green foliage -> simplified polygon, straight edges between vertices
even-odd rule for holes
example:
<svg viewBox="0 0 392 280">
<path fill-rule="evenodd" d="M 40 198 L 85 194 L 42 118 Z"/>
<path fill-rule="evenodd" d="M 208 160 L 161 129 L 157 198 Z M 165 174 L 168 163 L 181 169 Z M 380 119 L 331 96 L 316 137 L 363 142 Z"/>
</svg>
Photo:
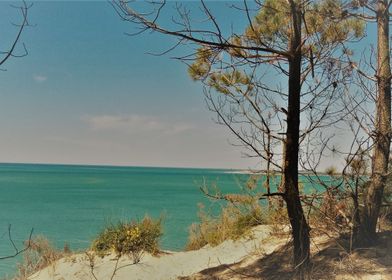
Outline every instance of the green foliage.
<svg viewBox="0 0 392 280">
<path fill-rule="evenodd" d="M 208 85 L 213 88 L 217 91 L 226 94 L 230 94 L 230 87 L 234 87 L 239 92 L 242 88 L 244 92 L 250 90 L 252 86 L 248 77 L 245 72 L 237 70 L 233 70 L 231 71 L 219 72 L 211 74 L 208 81 Z"/>
<path fill-rule="evenodd" d="M 202 79 L 207 75 L 210 70 L 210 60 L 213 54 L 212 50 L 208 48 L 204 47 L 197 49 L 196 58 L 194 64 L 190 65 L 188 69 L 188 73 L 193 80 L 198 80 Z"/>
<path fill-rule="evenodd" d="M 155 220 L 147 216 L 145 216 L 140 222 L 136 221 L 131 221 L 127 223 L 121 222 L 116 225 L 112 225 L 104 229 L 92 243 L 92 250 L 102 257 L 107 254 L 114 253 L 119 257 L 127 255 L 133 258 L 134 263 L 138 263 L 143 253 L 146 252 L 153 254 L 157 254 L 159 251 L 159 240 L 162 235 L 162 219 Z"/>
<path fill-rule="evenodd" d="M 364 35 L 365 22 L 357 18 L 348 17 L 340 0 L 315 1 L 303 7 L 304 19 L 302 26 L 304 39 L 302 50 L 303 57 L 308 58 L 313 63 L 323 57 L 330 57 L 333 50 L 340 43 L 353 38 L 357 39 Z M 259 57 L 261 62 L 273 64 L 282 60 L 280 56 L 255 54 L 239 48 L 228 48 L 222 51 L 204 46 L 198 49 L 194 63 L 189 66 L 188 71 L 193 80 L 203 80 L 212 88 L 221 93 L 228 94 L 235 92 L 245 95 L 252 91 L 251 78 L 245 71 L 240 71 L 238 67 L 229 67 L 225 70 L 220 69 L 214 70 L 213 65 L 220 67 L 226 63 L 233 65 L 233 58 L 238 58 L 241 65 L 241 59 Z M 247 27 L 242 35 L 233 35 L 230 41 L 233 45 L 246 47 L 257 46 L 285 52 L 288 48 L 291 28 L 291 11 L 288 1 L 282 0 L 266 0 L 260 10 L 254 17 L 251 24 Z M 352 55 L 352 50 L 346 50 L 346 54 Z M 225 55 L 225 51 L 229 56 Z"/>
<path fill-rule="evenodd" d="M 365 22 L 357 18 L 347 17 L 346 12 L 340 0 L 323 0 L 325 1 L 316 2 L 311 8 L 311 12 L 307 14 L 306 20 L 307 24 L 307 31 L 311 34 L 318 34 L 322 43 L 330 43 L 343 42 L 351 36 L 359 39 L 364 33 Z"/>
<path fill-rule="evenodd" d="M 311 4 L 305 6 L 304 11 L 304 21 L 302 33 L 308 37 L 304 50 L 311 48 L 314 41 L 312 37 L 317 37 L 321 44 L 329 43 L 331 44 L 344 41 L 351 37 L 360 38 L 364 33 L 364 21 L 351 17 L 347 17 L 346 12 L 340 0 L 324 0 L 322 1 L 315 1 Z M 287 44 L 290 33 L 290 29 L 291 13 L 288 1 L 282 0 L 268 0 L 264 2 L 263 7 L 255 17 L 251 25 L 246 29 L 244 41 L 250 42 L 254 44 L 269 44 L 278 42 Z"/>
<path fill-rule="evenodd" d="M 252 25 L 247 28 L 245 32 L 245 40 L 258 44 L 261 42 L 272 42 L 277 39 L 282 38 L 288 38 L 288 29 L 290 22 L 290 14 L 288 4 L 288 2 L 284 0 L 266 0 L 263 5 L 263 7 L 255 17 L 252 23 Z"/>
<path fill-rule="evenodd" d="M 188 242 L 186 246 L 186 250 L 196 250 L 208 244 L 215 246 L 229 239 L 235 240 L 247 234 L 252 227 L 265 223 L 266 218 L 264 215 L 262 207 L 253 200 L 253 203 L 243 202 L 239 204 L 228 203 L 224 208 L 223 206 L 219 215 L 215 216 L 205 211 L 204 206 L 200 205 L 199 217 L 200 223 L 191 225 L 189 233 Z"/>
</svg>

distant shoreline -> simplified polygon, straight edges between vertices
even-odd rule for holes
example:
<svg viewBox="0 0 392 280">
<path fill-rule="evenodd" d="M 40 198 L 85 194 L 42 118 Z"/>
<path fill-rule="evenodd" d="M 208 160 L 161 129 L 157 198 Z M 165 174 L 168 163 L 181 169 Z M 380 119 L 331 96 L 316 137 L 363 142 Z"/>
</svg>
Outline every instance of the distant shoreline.
<svg viewBox="0 0 392 280">
<path fill-rule="evenodd" d="M 142 168 L 165 169 L 182 169 L 203 170 L 207 170 L 226 171 L 231 172 L 231 170 L 236 171 L 241 169 L 226 168 L 212 167 L 201 167 L 167 166 L 154 166 L 134 165 L 106 164 L 94 164 L 72 163 L 44 163 L 36 162 L 38 163 L 22 162 L 0 162 L 0 165 L 19 165 L 42 166 L 59 166 L 82 167 L 101 167 L 105 168 L 109 167 L 120 168 Z"/>
<path fill-rule="evenodd" d="M 259 171 L 245 170 L 239 169 L 237 170 L 231 170 L 224 172 L 227 174 L 236 174 L 253 175 L 267 175 L 267 173 L 265 170 Z M 301 176 L 309 175 L 313 175 L 313 173 L 306 171 L 299 171 L 299 175 Z M 330 175 L 324 172 L 318 172 L 318 175 L 324 176 L 328 176 Z M 281 173 L 277 171 L 270 171 L 275 175 L 281 175 Z"/>
<path fill-rule="evenodd" d="M 0 162 L 0 166 L 32 166 L 51 167 L 55 166 L 62 167 L 74 167 L 97 168 L 118 168 L 125 169 L 129 168 L 140 169 L 146 168 L 155 169 L 167 169 L 173 170 L 177 169 L 184 170 L 205 170 L 222 172 L 226 174 L 252 175 L 267 175 L 267 172 L 265 170 L 257 171 L 249 169 L 220 168 L 210 167 L 187 167 L 165 166 L 155 166 L 119 165 L 97 164 L 66 163 L 40 163 L 6 162 Z M 299 175 L 313 175 L 313 173 L 306 171 L 299 171 Z M 318 172 L 318 174 L 324 176 L 329 175 L 324 172 Z M 280 175 L 280 172 L 276 171 L 271 171 L 276 175 Z"/>
</svg>

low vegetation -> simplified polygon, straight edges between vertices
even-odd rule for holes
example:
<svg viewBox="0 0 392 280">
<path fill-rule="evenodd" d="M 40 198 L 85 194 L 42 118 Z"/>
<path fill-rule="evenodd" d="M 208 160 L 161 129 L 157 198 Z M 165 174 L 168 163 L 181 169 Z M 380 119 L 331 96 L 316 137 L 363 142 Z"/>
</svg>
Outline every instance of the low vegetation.
<svg viewBox="0 0 392 280">
<path fill-rule="evenodd" d="M 30 241 L 30 245 L 28 249 L 24 252 L 23 257 L 23 261 L 17 265 L 17 272 L 14 280 L 25 280 L 31 275 L 38 271 L 43 269 L 48 266 L 53 265 L 56 261 L 65 256 L 69 255 L 71 252 L 67 244 L 64 246 L 64 250 L 60 250 L 55 248 L 48 239 L 42 236 L 38 236 Z"/>
<path fill-rule="evenodd" d="M 234 194 L 221 196 L 220 202 L 224 201 L 218 211 L 213 207 L 207 209 L 204 205 L 200 205 L 199 215 L 200 223 L 191 225 L 186 250 L 197 250 L 207 245 L 215 246 L 227 240 L 236 240 L 247 235 L 251 236 L 251 229 L 261 224 L 270 225 L 275 237 L 283 232 L 281 227 L 288 226 L 287 212 L 278 199 L 274 198 L 268 201 L 260 200 L 256 195 L 249 194 Z M 162 218 L 156 220 L 146 215 L 143 219 L 117 223 L 106 227 L 93 242 L 90 249 L 86 254 L 91 266 L 91 273 L 96 278 L 94 272 L 94 260 L 95 256 L 103 257 L 111 254 L 115 254 L 117 262 L 113 271 L 112 279 L 118 270 L 117 264 L 121 256 L 128 256 L 134 264 L 139 263 L 144 252 L 156 255 L 160 252 L 159 241 L 162 235 Z M 305 210 L 313 230 L 313 237 L 326 234 L 331 240 L 335 238 L 341 240 L 335 244 L 340 244 L 345 237 L 349 245 L 344 251 L 348 256 L 347 260 L 351 260 L 357 251 L 352 249 L 352 238 L 353 224 L 353 206 L 349 197 L 343 196 L 337 189 L 335 192 L 325 192 L 323 196 L 316 194 L 312 200 L 311 194 L 307 199 Z M 32 240 L 30 248 L 26 251 L 23 257 L 23 262 L 18 265 L 16 280 L 25 280 L 34 273 L 50 265 L 54 265 L 57 260 L 71 254 L 68 246 L 64 246 L 64 250 L 58 250 L 53 247 L 48 240 L 40 236 Z M 384 232 L 392 229 L 392 213 L 390 204 L 392 191 L 391 177 L 388 181 L 384 195 L 384 205 L 379 222 L 379 228 Z M 323 271 L 324 267 L 318 266 L 318 270 Z M 314 271 L 311 273 L 319 273 L 319 271 Z"/>
<path fill-rule="evenodd" d="M 199 217 L 200 222 L 196 224 L 192 224 L 189 230 L 188 242 L 186 246 L 186 250 L 196 250 L 201 248 L 208 244 L 212 246 L 216 246 L 226 240 L 231 239 L 235 240 L 248 233 L 251 228 L 258 225 L 266 223 L 267 216 L 263 208 L 257 203 L 255 202 L 250 204 L 242 203 L 229 203 L 225 206 L 222 207 L 220 212 L 218 215 L 214 215 L 205 210 L 204 205 L 200 205 Z"/>
<path fill-rule="evenodd" d="M 201 190 L 206 196 L 223 203 L 218 212 L 210 210 L 206 210 L 205 205 L 199 204 L 199 223 L 192 224 L 189 230 L 188 242 L 185 248 L 187 250 L 196 250 L 201 248 L 208 244 L 212 246 L 218 245 L 226 240 L 236 240 L 250 233 L 252 228 L 258 225 L 265 224 L 271 225 L 273 232 L 281 232 L 280 229 L 288 223 L 287 212 L 282 205 L 283 201 L 278 198 L 260 199 L 258 190 L 260 185 L 265 185 L 265 176 L 261 175 L 252 175 L 243 182 L 239 181 L 239 193 L 223 194 L 216 184 L 212 184 L 212 186 L 202 185 Z M 276 178 L 273 176 L 274 184 Z"/>
<path fill-rule="evenodd" d="M 118 258 L 122 256 L 127 256 L 131 257 L 134 263 L 138 263 L 145 251 L 154 255 L 159 254 L 159 240 L 162 235 L 162 218 L 156 220 L 149 217 L 150 216 L 146 216 L 140 221 L 121 222 L 115 225 L 112 225 L 104 229 L 92 243 L 92 251 L 96 253 L 97 255 L 102 257 L 109 254 L 114 253 Z"/>
</svg>

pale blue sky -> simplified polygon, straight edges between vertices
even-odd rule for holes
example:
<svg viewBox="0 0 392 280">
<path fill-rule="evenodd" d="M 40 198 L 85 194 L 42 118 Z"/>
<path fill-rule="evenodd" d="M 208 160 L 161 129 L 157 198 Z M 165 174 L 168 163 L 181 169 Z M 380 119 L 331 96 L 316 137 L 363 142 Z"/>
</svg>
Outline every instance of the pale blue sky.
<svg viewBox="0 0 392 280">
<path fill-rule="evenodd" d="M 29 11 L 29 21 L 34 26 L 26 28 L 22 40 L 30 53 L 25 57 L 11 59 L 2 67 L 8 71 L 0 71 L 0 162 L 100 164 L 151 166 L 246 168 L 257 168 L 257 161 L 242 157 L 240 148 L 234 147 L 227 142 L 233 139 L 226 128 L 217 125 L 211 120 L 214 116 L 205 106 L 201 85 L 191 81 L 187 74 L 186 65 L 168 58 L 190 50 L 181 47 L 167 56 L 151 56 L 146 53 L 164 51 L 174 43 L 175 39 L 166 36 L 145 34 L 133 38 L 123 34 L 135 30 L 130 24 L 122 21 L 107 1 L 59 2 L 44 1 L 35 3 Z M 227 2 L 207 2 L 223 25 L 223 31 L 230 32 L 232 25 L 238 32 L 246 25 L 247 19 L 238 11 L 227 9 Z M 19 14 L 6 2 L 0 2 L 0 49 L 4 50 L 17 30 L 9 22 L 18 22 Z M 170 24 L 170 14 L 163 14 L 164 23 Z M 375 38 L 371 33 L 367 43 Z M 330 159 L 334 165 L 337 159 Z"/>
<path fill-rule="evenodd" d="M 186 66 L 166 56 L 160 57 L 148 55 L 147 51 L 163 51 L 174 42 L 173 38 L 144 35 L 136 37 L 127 37 L 124 32 L 133 30 L 129 24 L 121 21 L 108 2 L 35 2 L 29 13 L 29 22 L 35 26 L 26 29 L 22 39 L 29 52 L 27 57 L 10 59 L 3 67 L 8 71 L 0 72 L 0 162 L 25 162 L 169 166 L 215 167 L 238 168 L 256 167 L 255 162 L 241 157 L 240 150 L 228 144 L 229 134 L 226 129 L 213 123 L 213 115 L 205 107 L 201 86 L 191 81 L 187 75 Z M 7 46 L 2 39 L 10 40 L 16 29 L 8 23 L 18 21 L 18 13 L 5 2 L 0 2 L 1 49 Z M 212 3 L 213 8 L 220 8 L 219 4 Z"/>
</svg>

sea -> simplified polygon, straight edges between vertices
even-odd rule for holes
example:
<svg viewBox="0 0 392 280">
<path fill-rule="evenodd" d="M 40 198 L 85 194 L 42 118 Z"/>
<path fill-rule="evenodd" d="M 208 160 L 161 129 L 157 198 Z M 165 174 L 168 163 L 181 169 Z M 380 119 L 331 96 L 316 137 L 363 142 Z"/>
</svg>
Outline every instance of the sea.
<svg viewBox="0 0 392 280">
<path fill-rule="evenodd" d="M 190 225 L 198 221 L 199 206 L 203 203 L 205 211 L 216 211 L 222 204 L 206 197 L 199 189 L 203 186 L 216 187 L 225 193 L 240 192 L 250 175 L 235 170 L 143 167 L 64 165 L 34 164 L 13 164 L 1 163 L 0 168 L 0 258 L 15 253 L 14 245 L 19 249 L 23 249 L 23 242 L 29 238 L 32 229 L 34 236 L 44 235 L 58 248 L 62 249 L 66 243 L 72 250 L 82 250 L 88 248 L 92 241 L 105 226 L 123 221 L 142 219 L 146 214 L 156 218 L 163 217 L 163 226 L 164 234 L 161 240 L 161 248 L 174 251 L 182 250 L 186 244 Z M 15 258 L 0 260 L 0 278 L 15 273 L 17 264 L 23 258 L 19 256 Z"/>
<path fill-rule="evenodd" d="M 32 229 L 34 236 L 42 235 L 49 239 L 55 246 L 61 249 L 66 244 L 73 250 L 81 250 L 89 247 L 92 241 L 105 226 L 122 221 L 142 219 L 146 214 L 156 218 L 163 217 L 163 226 L 164 234 L 161 240 L 161 248 L 175 251 L 184 249 L 187 239 L 189 226 L 198 220 L 199 203 L 216 208 L 216 204 L 203 195 L 199 188 L 205 185 L 214 185 L 227 192 L 238 192 L 239 187 L 248 175 L 221 169 L 199 169 L 175 168 L 100 166 L 31 164 L 12 164 L 2 163 L 0 167 L 0 257 L 11 255 L 16 251 L 9 237 L 9 226 L 12 240 L 19 250 L 23 248 L 23 242 L 28 239 Z M 17 262 L 21 262 L 21 256 L 0 261 L 0 277 L 15 273 Z"/>
</svg>

